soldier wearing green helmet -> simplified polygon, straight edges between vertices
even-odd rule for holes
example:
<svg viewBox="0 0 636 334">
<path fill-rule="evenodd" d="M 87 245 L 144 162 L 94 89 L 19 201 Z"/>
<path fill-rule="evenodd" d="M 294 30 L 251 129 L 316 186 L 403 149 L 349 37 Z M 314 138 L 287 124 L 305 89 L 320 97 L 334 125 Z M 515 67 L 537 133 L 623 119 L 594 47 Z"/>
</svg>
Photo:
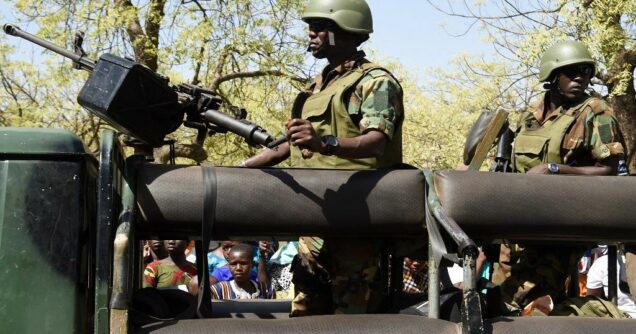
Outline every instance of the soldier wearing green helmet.
<svg viewBox="0 0 636 334">
<path fill-rule="evenodd" d="M 327 59 L 328 65 L 297 98 L 292 109 L 292 116 L 285 124 L 288 142 L 273 150 L 267 149 L 241 163 L 246 167 L 271 166 L 289 158 L 291 167 L 354 169 L 387 168 L 402 163 L 402 149 L 401 130 L 404 116 L 401 86 L 388 70 L 367 60 L 363 51 L 358 50 L 359 45 L 368 39 L 373 30 L 373 22 L 370 8 L 364 0 L 309 0 L 301 18 L 308 24 L 308 50 L 316 59 Z M 375 313 L 380 311 L 382 291 L 378 271 L 380 245 L 378 241 L 323 239 L 316 237 L 302 237 L 299 241 L 299 252 L 293 267 L 296 296 L 292 304 L 292 316 L 334 313 Z"/>
<path fill-rule="evenodd" d="M 513 160 L 516 171 L 526 173 L 555 174 L 614 175 L 626 172 L 624 164 L 625 145 L 613 112 L 605 101 L 588 93 L 589 84 L 595 72 L 596 64 L 587 48 L 583 43 L 575 41 L 564 41 L 555 44 L 546 51 L 541 59 L 540 65 L 539 80 L 545 82 L 544 86 L 546 90 L 541 99 L 529 107 L 522 117 L 513 147 Z"/>
<path fill-rule="evenodd" d="M 539 80 L 544 82 L 545 93 L 522 114 L 513 145 L 513 166 L 517 172 L 532 174 L 624 175 L 628 174 L 625 162 L 625 144 L 613 111 L 605 101 L 588 93 L 590 82 L 596 70 L 596 63 L 585 45 L 577 41 L 561 41 L 546 50 L 540 62 Z M 538 297 L 549 295 L 555 305 L 565 298 L 565 280 L 575 267 L 583 249 L 560 246 L 533 246 L 524 249 L 519 255 L 521 259 L 512 266 L 511 275 L 502 285 L 503 300 L 510 306 L 522 308 Z"/>
</svg>

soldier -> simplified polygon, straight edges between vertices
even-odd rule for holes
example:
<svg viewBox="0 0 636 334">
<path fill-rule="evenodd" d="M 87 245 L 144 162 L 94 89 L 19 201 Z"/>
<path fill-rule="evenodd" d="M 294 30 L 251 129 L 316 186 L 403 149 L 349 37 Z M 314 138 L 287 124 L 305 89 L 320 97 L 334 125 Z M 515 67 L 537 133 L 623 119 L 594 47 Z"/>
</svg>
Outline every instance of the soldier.
<svg viewBox="0 0 636 334">
<path fill-rule="evenodd" d="M 368 39 L 373 30 L 371 11 L 364 0 L 310 0 L 301 18 L 309 25 L 309 52 L 318 59 L 327 59 L 329 63 L 308 87 L 306 91 L 299 94 L 292 111 L 292 118 L 285 123 L 289 142 L 274 150 L 265 150 L 241 164 L 247 167 L 272 166 L 290 157 L 292 167 L 313 168 L 365 169 L 388 167 L 402 162 L 401 128 L 403 119 L 402 87 L 389 71 L 367 60 L 363 51 L 358 51 L 358 46 Z M 299 243 L 299 254 L 294 266 L 294 282 L 297 292 L 292 307 L 292 316 L 331 313 L 361 313 L 378 311 L 380 290 L 378 278 L 379 245 L 375 242 L 352 240 L 325 240 L 315 237 L 302 237 Z"/>
<path fill-rule="evenodd" d="M 522 116 L 513 146 L 513 163 L 516 170 L 523 173 L 542 174 L 614 175 L 626 173 L 624 142 L 612 110 L 604 100 L 587 94 L 588 85 L 595 72 L 595 62 L 584 44 L 574 41 L 562 41 L 547 50 L 541 59 L 539 80 L 544 81 L 545 94 L 537 103 L 531 106 Z M 582 254 L 573 248 L 557 246 L 533 247 L 522 250 L 520 262 L 513 265 L 512 274 L 502 285 L 504 301 L 519 308 L 540 296 L 549 294 L 556 305 L 565 295 L 565 279 Z"/>
</svg>

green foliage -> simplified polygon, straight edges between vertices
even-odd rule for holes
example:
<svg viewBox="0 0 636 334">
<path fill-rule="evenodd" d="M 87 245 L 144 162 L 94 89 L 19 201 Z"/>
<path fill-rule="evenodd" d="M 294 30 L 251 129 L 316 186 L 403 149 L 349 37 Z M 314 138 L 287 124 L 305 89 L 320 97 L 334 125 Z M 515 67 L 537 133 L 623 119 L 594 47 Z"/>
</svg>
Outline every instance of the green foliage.
<svg viewBox="0 0 636 334">
<path fill-rule="evenodd" d="M 130 57 L 172 77 L 173 83 L 192 82 L 216 90 L 227 102 L 248 108 L 251 118 L 266 126 L 275 123 L 280 127 L 298 83 L 286 78 L 307 79 L 308 75 L 303 72 L 303 47 L 298 44 L 299 9 L 301 0 L 260 1 L 220 1 L 192 2 L 151 0 L 134 2 L 123 0 L 101 2 L 89 1 L 45 1 L 20 0 L 13 2 L 15 21 L 26 30 L 72 50 L 73 33 L 84 31 L 88 57 L 95 59 L 104 52 Z M 83 111 L 74 101 L 86 77 L 86 73 L 70 70 L 69 61 L 24 42 L 10 41 L 12 45 L 20 44 L 19 51 L 4 43 L 9 39 L 2 33 L 0 49 L 3 88 L 0 92 L 0 124 L 17 126 L 64 127 L 78 134 L 95 149 L 101 122 Z M 246 150 L 240 140 L 220 134 L 208 142 L 211 152 L 209 160 L 235 163 L 254 150 Z M 181 143 L 193 139 L 193 131 L 179 130 L 175 136 Z M 238 151 L 243 155 L 228 159 L 224 156 Z M 214 149 L 229 144 L 222 150 Z"/>
</svg>

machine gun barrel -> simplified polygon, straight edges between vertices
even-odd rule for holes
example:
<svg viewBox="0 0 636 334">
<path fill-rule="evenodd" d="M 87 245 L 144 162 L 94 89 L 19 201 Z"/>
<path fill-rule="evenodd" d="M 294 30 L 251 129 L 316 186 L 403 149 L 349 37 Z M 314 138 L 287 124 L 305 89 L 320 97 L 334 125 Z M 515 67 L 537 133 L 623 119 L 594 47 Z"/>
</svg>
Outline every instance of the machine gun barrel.
<svg viewBox="0 0 636 334">
<path fill-rule="evenodd" d="M 93 70 L 95 66 L 95 62 L 91 60 L 86 58 L 82 55 L 77 54 L 43 39 L 22 30 L 18 27 L 14 25 L 8 24 L 3 25 L 3 30 L 8 34 L 14 36 L 20 37 L 40 46 L 47 49 L 52 51 L 72 60 L 75 63 L 79 64 L 80 68 L 89 71 L 89 72 Z"/>
<path fill-rule="evenodd" d="M 269 146 L 267 145 L 275 139 L 259 126 L 246 120 L 238 120 L 222 112 L 212 109 L 207 109 L 202 115 L 205 120 L 240 136 L 246 139 L 247 142 L 251 144 L 256 144 L 264 146 Z"/>
</svg>

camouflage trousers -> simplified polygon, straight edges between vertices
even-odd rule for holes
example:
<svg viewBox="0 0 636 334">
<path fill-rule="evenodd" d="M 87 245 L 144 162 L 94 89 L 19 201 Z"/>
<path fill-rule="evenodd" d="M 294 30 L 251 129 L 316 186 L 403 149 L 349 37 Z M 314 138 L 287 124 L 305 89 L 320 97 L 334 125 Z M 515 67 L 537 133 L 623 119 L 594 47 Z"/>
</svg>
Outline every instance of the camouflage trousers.
<svg viewBox="0 0 636 334">
<path fill-rule="evenodd" d="M 502 301 L 512 308 L 522 308 L 535 299 L 548 294 L 556 304 L 567 296 L 567 286 L 566 281 L 571 272 L 575 269 L 579 259 L 586 247 L 546 246 L 540 246 L 532 245 L 523 249 L 517 254 L 511 254 L 512 262 L 509 276 L 501 285 Z M 518 257 L 518 262 L 514 261 Z"/>
<path fill-rule="evenodd" d="M 382 304 L 382 286 L 379 275 L 379 264 L 380 242 L 345 239 L 329 239 L 325 240 L 315 237 L 301 237 L 299 241 L 299 250 L 292 266 L 295 297 L 292 303 L 292 316 L 296 316 L 337 313 L 378 313 Z"/>
</svg>

